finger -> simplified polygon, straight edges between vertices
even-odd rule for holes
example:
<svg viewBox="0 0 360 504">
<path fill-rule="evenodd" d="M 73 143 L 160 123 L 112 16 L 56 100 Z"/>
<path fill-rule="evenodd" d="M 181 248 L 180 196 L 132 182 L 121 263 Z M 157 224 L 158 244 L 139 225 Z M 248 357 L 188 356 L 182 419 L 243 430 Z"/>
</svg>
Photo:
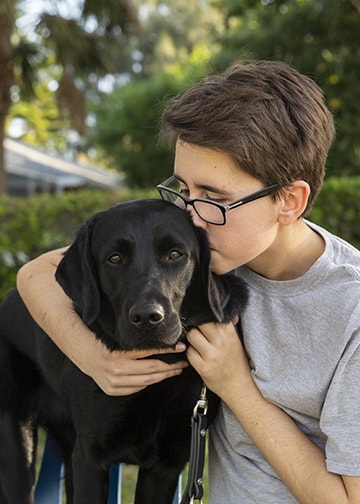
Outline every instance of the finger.
<svg viewBox="0 0 360 504">
<path fill-rule="evenodd" d="M 115 380 L 105 383 L 97 383 L 100 387 L 107 395 L 114 396 L 123 396 L 132 394 L 140 391 L 151 385 L 155 384 L 166 379 L 178 376 L 182 373 L 183 369 L 174 369 L 159 373 L 153 373 L 145 375 L 136 375 L 128 376 L 125 380 L 121 379 L 119 382 Z"/>
<path fill-rule="evenodd" d="M 186 345 L 182 342 L 178 342 L 175 347 L 176 348 L 170 347 L 159 349 L 136 350 L 126 351 L 126 355 L 134 359 L 141 359 L 145 357 L 148 357 L 156 355 L 171 353 L 181 353 L 186 351 Z M 123 353 L 123 351 L 114 351 L 113 353 L 119 352 Z"/>
<path fill-rule="evenodd" d="M 209 343 L 200 330 L 194 328 L 188 336 L 188 340 L 190 345 L 187 351 L 187 358 L 190 364 L 195 367 L 194 364 L 198 359 L 202 360 L 204 355 L 206 355 L 207 350 Z"/>
<path fill-rule="evenodd" d="M 208 323 L 202 324 L 198 326 L 190 331 L 192 336 L 196 338 L 201 339 L 211 340 L 217 334 L 218 330 L 218 326 L 222 325 L 214 322 L 210 322 L 212 323 Z"/>
<path fill-rule="evenodd" d="M 129 375 L 145 375 L 166 374 L 178 371 L 181 371 L 190 364 L 185 360 L 179 361 L 175 363 L 169 364 L 160 360 L 156 359 L 149 359 L 147 360 L 136 360 L 137 365 L 135 369 L 134 363 L 129 370 Z"/>
<path fill-rule="evenodd" d="M 205 325 L 204 325 L 197 327 L 193 328 L 189 331 L 187 335 L 187 339 L 190 345 L 198 350 L 199 350 L 199 348 L 208 343 L 208 336 L 209 332 L 206 329 Z"/>
<path fill-rule="evenodd" d="M 212 322 L 213 323 L 208 323 L 198 326 L 198 329 L 206 340 L 210 343 L 213 344 L 220 339 L 230 334 L 234 334 L 234 328 L 236 332 L 236 329 L 233 322 L 224 323 L 220 323 Z"/>
<path fill-rule="evenodd" d="M 168 363 L 155 357 L 156 358 L 150 358 L 144 359 L 140 353 L 138 352 L 130 357 L 129 355 L 119 351 L 116 355 L 112 355 L 112 359 L 106 362 L 106 366 L 104 369 L 105 374 L 111 379 L 118 380 L 122 377 L 125 379 L 131 376 L 159 373 L 166 373 L 178 370 L 181 370 L 189 365 L 185 358 L 173 363 Z"/>
</svg>

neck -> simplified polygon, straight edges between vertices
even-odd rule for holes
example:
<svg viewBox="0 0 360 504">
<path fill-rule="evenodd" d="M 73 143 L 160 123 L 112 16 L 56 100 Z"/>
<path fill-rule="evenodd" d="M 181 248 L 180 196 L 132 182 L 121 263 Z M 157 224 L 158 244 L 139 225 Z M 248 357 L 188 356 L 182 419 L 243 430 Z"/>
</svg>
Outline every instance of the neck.
<svg viewBox="0 0 360 504">
<path fill-rule="evenodd" d="M 314 263 L 322 254 L 325 248 L 325 243 L 321 236 L 308 226 L 303 219 L 300 219 L 290 226 L 282 226 L 279 230 L 278 234 L 272 245 L 263 254 L 247 265 L 249 268 L 268 279 L 275 280 L 291 280 L 299 277 L 306 273 Z"/>
</svg>

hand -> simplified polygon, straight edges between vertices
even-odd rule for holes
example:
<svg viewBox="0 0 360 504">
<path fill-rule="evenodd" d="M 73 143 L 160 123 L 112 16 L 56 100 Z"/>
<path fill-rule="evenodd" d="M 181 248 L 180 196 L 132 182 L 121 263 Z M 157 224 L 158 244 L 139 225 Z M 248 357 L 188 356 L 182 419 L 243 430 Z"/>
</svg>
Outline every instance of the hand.
<svg viewBox="0 0 360 504">
<path fill-rule="evenodd" d="M 226 402 L 232 396 L 236 396 L 238 389 L 247 386 L 253 386 L 253 382 L 250 375 L 250 370 L 247 358 L 236 329 L 233 323 L 224 324 L 214 323 L 208 323 L 193 329 L 188 333 L 187 338 L 190 345 L 187 352 L 188 359 L 190 363 L 202 377 L 207 386 L 218 395 Z"/>
<path fill-rule="evenodd" d="M 175 353 L 184 352 L 186 348 L 185 343 L 178 343 L 175 349 L 150 350 L 142 351 L 109 351 L 105 345 L 100 341 L 94 338 L 90 344 L 83 348 L 86 353 L 76 357 L 74 355 L 72 360 L 82 371 L 93 379 L 106 395 L 115 396 L 129 395 L 140 391 L 148 386 L 168 378 L 176 376 L 182 373 L 183 369 L 188 366 L 188 361 L 182 361 L 172 364 L 168 364 L 155 358 L 143 359 L 146 357 L 168 353 Z"/>
</svg>

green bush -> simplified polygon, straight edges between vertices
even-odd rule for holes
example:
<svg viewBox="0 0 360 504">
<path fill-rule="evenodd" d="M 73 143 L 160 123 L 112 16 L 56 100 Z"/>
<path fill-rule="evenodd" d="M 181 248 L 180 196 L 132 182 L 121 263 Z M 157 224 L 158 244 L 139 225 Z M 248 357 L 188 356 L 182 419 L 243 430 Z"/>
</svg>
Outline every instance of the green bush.
<svg viewBox="0 0 360 504">
<path fill-rule="evenodd" d="M 2 299 L 8 290 L 15 286 L 17 271 L 22 264 L 46 251 L 67 245 L 73 240 L 79 225 L 95 212 L 101 211 L 122 201 L 144 197 L 157 197 L 156 191 L 117 191 L 111 192 L 96 190 L 85 190 L 56 195 L 40 195 L 30 199 L 7 197 L 0 198 L 0 299 Z"/>
<path fill-rule="evenodd" d="M 359 225 L 360 211 L 360 177 L 340 177 L 338 178 L 332 177 L 326 180 L 313 208 L 310 215 L 310 220 L 320 225 L 351 243 L 356 247 L 360 249 L 360 229 Z"/>
<path fill-rule="evenodd" d="M 121 201 L 146 197 L 157 197 L 157 192 L 140 190 L 107 192 L 103 191 L 89 190 L 56 195 L 41 195 L 28 199 L 4 197 L 0 199 L 0 299 L 2 299 L 8 290 L 15 286 L 16 272 L 23 263 L 45 251 L 69 244 L 73 239 L 80 224 L 92 214 L 105 209 Z M 360 229 L 358 221 L 360 214 L 360 176 L 351 178 L 330 178 L 325 182 L 321 193 L 310 215 L 310 219 L 345 239 L 360 249 Z"/>
</svg>

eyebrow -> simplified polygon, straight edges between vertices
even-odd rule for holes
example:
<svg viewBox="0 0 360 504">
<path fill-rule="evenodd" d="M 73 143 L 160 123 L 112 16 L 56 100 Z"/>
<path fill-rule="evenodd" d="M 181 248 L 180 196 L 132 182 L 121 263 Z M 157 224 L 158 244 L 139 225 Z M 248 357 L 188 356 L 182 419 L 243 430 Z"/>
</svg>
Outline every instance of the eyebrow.
<svg viewBox="0 0 360 504">
<path fill-rule="evenodd" d="M 232 195 L 232 193 L 228 191 L 221 190 L 218 188 L 210 185 L 204 184 L 199 185 L 195 184 L 196 188 L 204 190 L 215 193 L 221 195 L 227 196 L 228 195 Z M 175 174 L 174 175 L 175 179 L 187 185 L 185 181 L 179 176 Z"/>
</svg>

